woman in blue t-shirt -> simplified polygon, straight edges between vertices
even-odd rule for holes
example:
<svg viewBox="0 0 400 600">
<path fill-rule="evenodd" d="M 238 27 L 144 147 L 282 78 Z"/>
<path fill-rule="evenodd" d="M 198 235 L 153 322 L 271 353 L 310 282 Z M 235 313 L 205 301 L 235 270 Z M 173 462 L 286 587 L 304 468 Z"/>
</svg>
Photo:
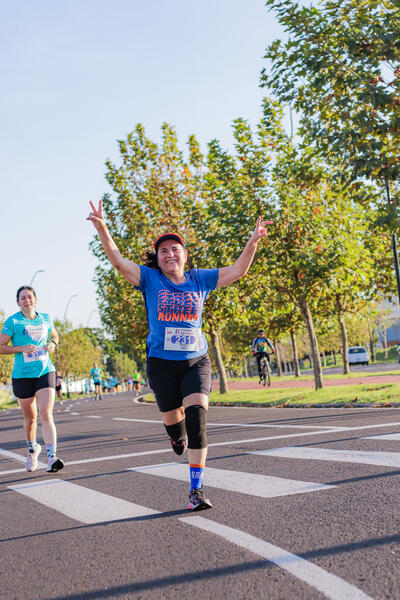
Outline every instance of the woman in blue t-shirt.
<svg viewBox="0 0 400 600">
<path fill-rule="evenodd" d="M 38 457 L 41 451 L 41 445 L 36 442 L 37 420 L 37 410 L 39 410 L 42 426 L 42 434 L 45 442 L 48 459 L 47 472 L 55 472 L 63 468 L 64 464 L 62 460 L 56 456 L 57 439 L 56 430 L 53 418 L 53 413 L 56 379 L 56 371 L 49 354 L 55 350 L 58 342 L 58 335 L 51 318 L 48 314 L 36 312 L 37 297 L 33 288 L 29 286 L 21 286 L 17 292 L 17 303 L 21 310 L 7 318 L 3 325 L 0 335 L 0 354 L 16 354 L 12 374 L 12 384 L 14 394 L 17 398 L 23 413 L 28 455 L 25 466 L 27 471 L 36 471 L 38 464 Z"/>
<path fill-rule="evenodd" d="M 203 304 L 210 291 L 230 284 L 246 274 L 252 262 L 259 240 L 266 236 L 266 225 L 272 222 L 257 220 L 256 227 L 242 253 L 232 266 L 215 269 L 192 269 L 186 273 L 187 252 L 182 239 L 178 233 L 165 233 L 154 241 L 154 252 L 148 254 L 145 267 L 122 257 L 108 230 L 103 215 L 101 199 L 97 209 L 91 201 L 91 211 L 88 218 L 96 228 L 105 252 L 112 265 L 143 294 L 146 306 L 149 329 L 146 347 L 147 353 L 147 374 L 149 385 L 154 393 L 172 448 L 180 456 L 188 447 L 191 487 L 189 497 L 189 508 L 196 511 L 212 507 L 211 503 L 201 489 L 207 451 L 206 424 L 209 394 L 211 389 L 211 366 L 207 351 L 207 341 L 201 330 Z"/>
</svg>

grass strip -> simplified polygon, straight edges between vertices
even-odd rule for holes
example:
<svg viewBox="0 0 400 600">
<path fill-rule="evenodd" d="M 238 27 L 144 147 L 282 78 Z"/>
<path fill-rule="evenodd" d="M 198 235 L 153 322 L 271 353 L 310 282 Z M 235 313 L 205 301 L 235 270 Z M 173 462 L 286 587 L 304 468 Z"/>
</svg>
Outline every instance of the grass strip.
<svg viewBox="0 0 400 600">
<path fill-rule="evenodd" d="M 289 406 L 294 405 L 299 406 L 317 405 L 369 404 L 389 405 L 400 402 L 400 384 L 394 383 L 363 384 L 346 386 L 331 386 L 317 391 L 309 388 L 264 389 L 256 390 L 233 390 L 223 395 L 217 391 L 211 392 L 210 403 L 216 405 L 242 405 Z"/>
<path fill-rule="evenodd" d="M 253 390 L 233 390 L 222 395 L 217 391 L 213 391 L 210 396 L 210 404 L 216 406 L 273 406 L 280 407 L 301 406 L 308 407 L 316 405 L 348 405 L 367 404 L 385 406 L 396 405 L 400 403 L 400 384 L 392 383 L 376 384 L 362 384 L 351 386 L 331 386 L 317 391 L 307 388 L 265 389 Z M 148 394 L 142 399 L 147 402 L 155 402 L 153 394 Z"/>
</svg>

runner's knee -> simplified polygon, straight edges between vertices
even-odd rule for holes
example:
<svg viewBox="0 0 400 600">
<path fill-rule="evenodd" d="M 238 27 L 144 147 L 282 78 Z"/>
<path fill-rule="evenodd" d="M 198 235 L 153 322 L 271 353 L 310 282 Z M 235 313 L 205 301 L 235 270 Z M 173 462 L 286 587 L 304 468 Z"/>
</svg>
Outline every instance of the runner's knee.
<svg viewBox="0 0 400 600">
<path fill-rule="evenodd" d="M 203 407 L 199 405 L 190 405 L 185 410 L 186 428 L 188 440 L 188 449 L 201 449 L 207 447 L 206 422 L 207 422 L 207 410 Z"/>
</svg>

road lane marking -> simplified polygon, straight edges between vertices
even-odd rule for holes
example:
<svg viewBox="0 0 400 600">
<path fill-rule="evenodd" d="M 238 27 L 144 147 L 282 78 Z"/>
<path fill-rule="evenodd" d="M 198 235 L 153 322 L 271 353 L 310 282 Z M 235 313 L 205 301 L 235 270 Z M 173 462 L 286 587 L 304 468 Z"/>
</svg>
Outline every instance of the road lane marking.
<svg viewBox="0 0 400 600">
<path fill-rule="evenodd" d="M 58 479 L 53 479 L 39 482 L 8 486 L 8 488 L 32 499 L 77 521 L 87 524 L 99 523 L 144 516 L 158 514 L 158 511 L 115 497 L 75 484 Z"/>
<path fill-rule="evenodd" d="M 81 413 L 75 412 L 70 412 L 70 414 L 74 416 L 77 416 Z"/>
<path fill-rule="evenodd" d="M 330 461 L 335 462 L 342 462 L 383 466 L 400 468 L 400 453 L 392 452 L 379 452 L 329 449 L 305 447 L 284 447 L 266 450 L 247 452 L 250 454 L 297 459 Z"/>
<path fill-rule="evenodd" d="M 374 436 L 366 436 L 361 438 L 361 439 L 365 439 L 384 440 L 394 440 L 399 441 L 400 439 L 400 433 L 392 433 L 388 434 L 381 434 Z"/>
<path fill-rule="evenodd" d="M 129 418 L 115 417 L 111 419 L 117 421 L 126 421 L 144 423 L 151 423 L 162 424 L 162 420 L 139 419 Z"/>
<path fill-rule="evenodd" d="M 318 425 L 295 425 L 269 424 L 260 423 L 262 424 L 246 423 L 216 423 L 208 422 L 206 427 L 217 427 L 222 426 L 222 427 L 245 428 L 247 427 L 252 428 L 268 428 L 291 429 L 322 429 L 332 431 L 344 431 L 349 428 L 347 427 L 317 426 Z M 119 421 L 162 424 L 162 420 L 141 419 L 131 418 L 114 417 L 112 420 Z"/>
<path fill-rule="evenodd" d="M 87 415 L 86 418 L 96 419 L 100 419 L 102 418 L 101 416 L 93 415 Z"/>
<path fill-rule="evenodd" d="M 191 516 L 187 517 L 180 517 L 178 520 L 218 536 L 275 564 L 325 595 L 329 600 L 372 600 L 372 598 L 356 587 L 348 583 L 337 576 L 329 573 L 315 564 L 306 560 L 301 557 L 244 532 L 198 516 Z"/>
<path fill-rule="evenodd" d="M 299 433 L 251 438 L 244 438 L 237 440 L 232 440 L 221 442 L 208 443 L 208 447 L 229 446 L 239 444 L 257 443 L 258 442 L 299 437 L 323 435 L 343 431 L 340 429 L 336 429 L 332 428 L 331 430 L 313 431 Z M 91 462 L 101 462 L 111 460 L 116 460 L 138 456 L 143 456 L 171 452 L 170 448 L 146 451 L 124 454 L 107 456 L 103 456 L 73 461 L 68 461 L 66 465 L 72 465 L 85 464 Z M 375 425 L 348 427 L 345 431 L 353 431 L 361 429 L 388 427 L 400 425 L 399 421 L 394 423 L 387 423 Z M 23 472 L 23 469 L 14 469 L 16 470 L 0 471 L 0 476 L 16 473 Z"/>
<path fill-rule="evenodd" d="M 264 498 L 268 498 L 298 494 L 330 489 L 336 486 L 304 481 L 300 481 L 265 475 L 206 467 L 204 480 L 207 487 L 211 487 Z M 134 467 L 126 470 L 135 471 L 181 481 L 188 481 L 188 465 L 180 463 L 166 463 L 139 467 Z"/>
<path fill-rule="evenodd" d="M 26 460 L 27 457 L 21 455 L 17 453 L 11 452 L 4 449 L 0 448 L 0 455 L 7 457 L 7 458 L 21 462 L 25 464 Z M 38 468 L 47 468 L 47 463 L 43 463 L 39 461 L 38 462 Z M 17 471 L 22 471 L 26 469 L 20 470 L 20 469 Z M 0 472 L 0 474 L 4 473 L 5 472 Z M 15 471 L 10 471 L 13 472 Z"/>
</svg>

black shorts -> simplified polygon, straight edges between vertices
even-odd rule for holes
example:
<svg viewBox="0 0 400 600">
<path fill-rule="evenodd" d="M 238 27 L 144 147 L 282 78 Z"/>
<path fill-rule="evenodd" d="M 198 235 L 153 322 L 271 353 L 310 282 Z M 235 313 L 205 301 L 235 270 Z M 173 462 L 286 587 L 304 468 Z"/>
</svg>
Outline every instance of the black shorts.
<svg viewBox="0 0 400 600">
<path fill-rule="evenodd" d="M 62 386 L 61 385 L 57 385 L 56 387 L 56 391 L 60 391 L 62 388 Z"/>
<path fill-rule="evenodd" d="M 44 374 L 38 378 L 12 378 L 12 385 L 14 394 L 17 398 L 22 399 L 34 397 L 38 390 L 46 388 L 51 388 L 55 389 L 56 377 L 55 371 Z"/>
<path fill-rule="evenodd" d="M 147 361 L 147 376 L 149 384 L 156 398 L 157 404 L 161 412 L 165 412 L 176 409 L 182 406 L 182 400 L 189 395 L 195 393 L 200 393 L 209 396 L 211 389 L 211 364 L 208 354 L 196 358 L 177 361 L 151 357 Z"/>
</svg>

